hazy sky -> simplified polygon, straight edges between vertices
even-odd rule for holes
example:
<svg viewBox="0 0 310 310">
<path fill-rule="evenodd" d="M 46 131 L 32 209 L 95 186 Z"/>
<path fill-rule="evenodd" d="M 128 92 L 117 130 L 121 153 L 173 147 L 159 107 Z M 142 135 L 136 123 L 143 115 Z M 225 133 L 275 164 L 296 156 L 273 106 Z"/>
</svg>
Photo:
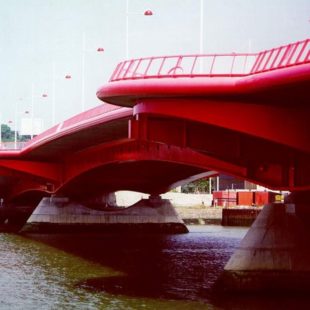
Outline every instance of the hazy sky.
<svg viewBox="0 0 310 310">
<path fill-rule="evenodd" d="M 56 123 L 81 112 L 82 59 L 84 54 L 85 66 L 85 107 L 90 108 L 102 103 L 96 97 L 96 90 L 107 81 L 118 62 L 126 58 L 126 0 L 0 0 L 0 54 L 1 60 L 0 85 L 1 106 L 0 115 L 2 122 L 13 121 L 16 107 L 18 128 L 21 118 L 28 116 L 23 112 L 31 110 L 31 85 L 34 84 L 34 116 L 44 119 L 45 129 L 52 125 L 52 109 L 53 61 L 55 65 Z M 204 53 L 210 53 L 259 51 L 310 37 L 310 0 L 204 0 Z M 129 0 L 129 58 L 154 55 L 175 54 L 190 54 L 199 52 L 200 24 L 200 0 Z M 144 16 L 143 12 L 148 9 L 153 10 L 153 16 Z M 104 53 L 95 52 L 98 47 L 104 47 Z M 85 36 L 86 51 L 83 51 L 83 32 Z M 66 74 L 70 74 L 73 78 L 69 80 L 63 79 Z M 43 93 L 48 93 L 48 98 L 39 98 Z"/>
</svg>

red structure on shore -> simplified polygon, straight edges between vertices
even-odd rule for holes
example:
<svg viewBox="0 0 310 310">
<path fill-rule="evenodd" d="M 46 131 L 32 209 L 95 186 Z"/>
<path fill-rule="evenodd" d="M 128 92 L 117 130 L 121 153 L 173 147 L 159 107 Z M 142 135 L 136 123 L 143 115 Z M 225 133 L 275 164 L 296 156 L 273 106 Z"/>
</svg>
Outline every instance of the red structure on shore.
<svg viewBox="0 0 310 310">
<path fill-rule="evenodd" d="M 274 192 L 266 191 L 249 191 L 243 190 L 239 191 L 231 190 L 227 190 L 223 191 L 213 191 L 213 205 L 216 206 L 226 207 L 243 206 L 249 206 L 247 207 L 256 206 L 263 206 L 267 204 L 283 201 L 283 195 Z"/>
</svg>

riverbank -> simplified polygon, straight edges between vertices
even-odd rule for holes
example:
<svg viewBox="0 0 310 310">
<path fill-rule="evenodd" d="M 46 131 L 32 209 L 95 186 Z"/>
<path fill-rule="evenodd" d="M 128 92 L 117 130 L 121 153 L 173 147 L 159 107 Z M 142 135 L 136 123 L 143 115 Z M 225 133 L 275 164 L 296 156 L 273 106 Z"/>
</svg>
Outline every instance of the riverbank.
<svg viewBox="0 0 310 310">
<path fill-rule="evenodd" d="M 226 226 L 249 226 L 253 223 L 260 211 L 261 211 L 262 207 L 256 207 L 238 206 L 229 208 L 202 206 L 192 206 L 188 207 L 175 207 L 175 209 L 186 225 L 199 225 L 214 224 Z"/>
<path fill-rule="evenodd" d="M 195 225 L 216 224 L 221 225 L 222 219 L 222 212 L 223 208 L 219 207 L 213 207 L 197 205 L 198 206 L 193 206 L 185 207 L 175 206 L 175 209 L 186 225 Z"/>
</svg>

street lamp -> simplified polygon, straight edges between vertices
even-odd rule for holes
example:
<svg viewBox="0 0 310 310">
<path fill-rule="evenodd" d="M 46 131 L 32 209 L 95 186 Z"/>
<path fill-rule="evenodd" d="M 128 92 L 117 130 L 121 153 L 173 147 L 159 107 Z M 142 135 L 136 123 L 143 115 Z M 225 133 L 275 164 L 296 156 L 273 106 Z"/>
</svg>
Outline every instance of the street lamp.
<svg viewBox="0 0 310 310">
<path fill-rule="evenodd" d="M 200 0 L 200 34 L 199 45 L 199 49 L 200 55 L 203 55 L 204 51 L 204 0 Z M 202 56 L 199 62 L 199 70 L 202 75 L 203 71 L 203 59 Z"/>
<path fill-rule="evenodd" d="M 81 82 L 81 109 L 83 113 L 85 110 L 85 56 L 86 52 L 92 52 L 94 51 L 98 53 L 102 53 L 104 52 L 104 48 L 103 47 L 99 47 L 95 50 L 86 50 L 86 43 L 85 32 L 83 32 L 82 43 L 82 70 L 81 75 L 82 73 Z"/>
<path fill-rule="evenodd" d="M 129 15 L 139 15 L 142 13 L 135 13 L 129 12 L 129 0 L 126 0 L 126 59 L 130 58 L 129 57 Z M 145 10 L 143 14 L 145 16 L 152 16 L 153 14 L 154 13 L 150 10 Z"/>
<path fill-rule="evenodd" d="M 35 96 L 34 91 L 34 83 L 32 83 L 31 88 L 31 139 L 33 138 L 34 134 L 34 103 L 34 99 L 37 98 L 46 98 L 49 96 L 45 93 L 44 93 L 39 96 Z"/>
<path fill-rule="evenodd" d="M 53 62 L 52 67 L 52 126 L 55 125 L 56 119 L 56 78 L 57 80 L 56 71 L 56 66 L 55 62 Z M 64 79 L 63 78 L 66 80 L 69 80 L 73 77 L 69 74 L 67 74 L 63 77 L 60 78 Z"/>
<path fill-rule="evenodd" d="M 200 54 L 203 54 L 204 48 L 203 49 L 204 45 L 204 30 L 204 0 L 200 0 Z"/>
<path fill-rule="evenodd" d="M 144 13 L 145 16 L 149 16 L 153 15 L 153 12 L 150 10 L 146 10 Z"/>
<path fill-rule="evenodd" d="M 0 116 L 0 150 L 2 147 L 2 122 L 1 113 Z"/>
</svg>

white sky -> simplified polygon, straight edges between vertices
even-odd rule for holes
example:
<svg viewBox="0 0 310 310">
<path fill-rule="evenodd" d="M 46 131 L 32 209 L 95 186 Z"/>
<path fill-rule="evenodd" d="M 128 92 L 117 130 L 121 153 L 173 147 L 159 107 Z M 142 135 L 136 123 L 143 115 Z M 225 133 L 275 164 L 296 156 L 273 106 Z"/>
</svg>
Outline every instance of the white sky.
<svg viewBox="0 0 310 310">
<path fill-rule="evenodd" d="M 126 0 L 0 0 L 0 57 L 1 61 L 0 84 L 0 117 L 2 122 L 14 121 L 15 107 L 18 129 L 21 118 L 25 117 L 24 111 L 31 109 L 31 85 L 34 84 L 35 103 L 34 113 L 35 117 L 43 118 L 46 129 L 52 125 L 52 62 L 56 63 L 56 123 L 81 112 L 82 58 L 83 53 L 82 44 L 83 33 L 85 33 L 85 107 L 90 108 L 102 103 L 96 97 L 96 90 L 107 81 L 118 62 L 126 58 Z M 204 0 L 204 53 L 211 53 L 260 51 L 310 37 L 310 0 Z M 200 0 L 129 0 L 129 42 L 130 58 L 155 55 L 176 54 L 192 54 L 199 53 L 200 23 Z M 144 16 L 143 12 L 148 9 L 152 10 L 154 15 L 149 17 Z M 104 47 L 105 53 L 99 53 L 95 51 L 99 47 Z M 64 80 L 65 73 L 73 76 L 71 80 Z M 43 93 L 48 93 L 48 98 L 38 98 Z"/>
</svg>

